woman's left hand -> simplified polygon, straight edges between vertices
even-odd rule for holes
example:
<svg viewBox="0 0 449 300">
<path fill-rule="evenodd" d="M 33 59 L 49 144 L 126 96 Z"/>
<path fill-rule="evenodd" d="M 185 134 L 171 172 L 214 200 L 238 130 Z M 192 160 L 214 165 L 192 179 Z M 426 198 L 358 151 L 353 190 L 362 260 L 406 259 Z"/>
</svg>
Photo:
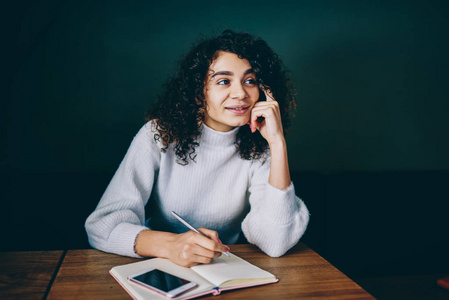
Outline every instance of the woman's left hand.
<svg viewBox="0 0 449 300">
<path fill-rule="evenodd" d="M 253 133 L 257 129 L 267 141 L 270 147 L 271 159 L 269 180 L 269 184 L 274 187 L 282 190 L 287 188 L 291 184 L 291 180 L 289 171 L 286 141 L 284 137 L 280 111 L 278 102 L 274 98 L 269 87 L 265 86 L 263 88 L 267 101 L 261 101 L 256 103 L 252 110 L 249 124 Z"/>
<path fill-rule="evenodd" d="M 265 101 L 260 101 L 256 103 L 252 110 L 250 119 L 249 124 L 253 133 L 258 129 L 261 134 L 267 141 L 269 145 L 272 145 L 280 142 L 284 142 L 283 127 L 282 128 L 281 116 L 278 102 L 275 100 L 269 87 L 263 87 L 264 92 L 267 100 Z"/>
</svg>

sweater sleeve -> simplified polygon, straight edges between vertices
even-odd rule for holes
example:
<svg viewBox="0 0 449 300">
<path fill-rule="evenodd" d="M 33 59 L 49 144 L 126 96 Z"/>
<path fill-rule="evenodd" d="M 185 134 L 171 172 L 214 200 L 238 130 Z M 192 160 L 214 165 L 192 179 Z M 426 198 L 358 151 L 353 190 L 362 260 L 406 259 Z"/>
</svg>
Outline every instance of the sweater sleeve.
<svg viewBox="0 0 449 300">
<path fill-rule="evenodd" d="M 153 134 L 151 130 L 151 123 L 146 123 L 134 138 L 125 156 L 103 195 L 96 209 L 87 219 L 85 225 L 89 241 L 92 247 L 96 248 L 103 251 L 131 257 L 140 257 L 135 252 L 134 247 L 137 236 L 142 230 L 149 229 L 144 226 L 145 222 L 145 212 L 144 208 L 150 196 L 154 181 L 156 172 L 158 171 L 160 159 L 160 150 L 154 141 Z"/>
<path fill-rule="evenodd" d="M 303 201 L 296 196 L 294 187 L 292 182 L 285 190 L 277 189 L 268 183 L 270 168 L 270 158 L 264 164 L 259 161 L 254 162 L 252 167 L 251 174 L 249 192 L 250 211 L 242 223 L 242 229 L 245 236 L 249 242 L 256 245 L 269 256 L 278 257 L 284 254 L 299 241 L 306 229 L 309 221 L 309 212 Z"/>
</svg>

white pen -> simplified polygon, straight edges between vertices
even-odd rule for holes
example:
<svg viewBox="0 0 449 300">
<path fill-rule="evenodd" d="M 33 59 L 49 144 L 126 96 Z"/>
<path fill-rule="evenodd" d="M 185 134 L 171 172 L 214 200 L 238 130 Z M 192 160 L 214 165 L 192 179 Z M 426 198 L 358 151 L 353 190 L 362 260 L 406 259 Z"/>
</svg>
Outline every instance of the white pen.
<svg viewBox="0 0 449 300">
<path fill-rule="evenodd" d="M 176 213 L 177 212 L 171 211 L 172 215 L 187 227 L 191 230 L 204 236 L 208 238 L 210 237 L 208 237 L 199 231 L 194 227 L 191 225 Z M 221 253 L 229 257 L 229 254 L 225 252 L 223 252 Z"/>
</svg>

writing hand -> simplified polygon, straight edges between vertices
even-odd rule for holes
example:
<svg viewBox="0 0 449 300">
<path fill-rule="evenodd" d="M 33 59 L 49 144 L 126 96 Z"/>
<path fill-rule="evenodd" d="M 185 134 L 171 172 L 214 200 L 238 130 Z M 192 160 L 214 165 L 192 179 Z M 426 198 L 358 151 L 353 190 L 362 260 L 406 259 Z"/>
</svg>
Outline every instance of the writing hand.
<svg viewBox="0 0 449 300">
<path fill-rule="evenodd" d="M 200 264 L 206 264 L 210 263 L 212 259 L 221 256 L 223 252 L 228 252 L 230 248 L 222 244 L 218 237 L 218 232 L 204 228 L 197 229 L 206 236 L 200 234 L 193 231 L 191 231 L 181 234 L 174 235 L 168 246 L 168 258 L 176 264 L 186 267 L 191 267 Z"/>
</svg>

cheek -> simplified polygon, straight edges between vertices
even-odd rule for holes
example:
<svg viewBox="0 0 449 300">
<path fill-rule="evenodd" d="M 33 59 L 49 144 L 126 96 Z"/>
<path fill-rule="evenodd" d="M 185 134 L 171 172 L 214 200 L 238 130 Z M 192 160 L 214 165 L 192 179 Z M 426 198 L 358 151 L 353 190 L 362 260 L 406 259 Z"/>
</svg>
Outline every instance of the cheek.
<svg viewBox="0 0 449 300">
<path fill-rule="evenodd" d="M 259 99 L 259 94 L 260 96 L 259 89 L 257 88 L 253 90 L 249 93 L 250 95 L 250 97 L 253 103 L 257 102 Z"/>
<path fill-rule="evenodd" d="M 211 114 L 214 114 L 215 112 L 219 111 L 221 107 L 223 102 L 224 102 L 223 99 L 227 99 L 218 94 L 213 94 L 215 95 L 209 95 L 205 100 L 207 111 Z"/>
<path fill-rule="evenodd" d="M 227 92 L 223 90 L 217 89 L 210 89 L 206 95 L 206 100 L 209 104 L 210 105 L 219 105 L 221 102 L 227 98 Z"/>
</svg>

